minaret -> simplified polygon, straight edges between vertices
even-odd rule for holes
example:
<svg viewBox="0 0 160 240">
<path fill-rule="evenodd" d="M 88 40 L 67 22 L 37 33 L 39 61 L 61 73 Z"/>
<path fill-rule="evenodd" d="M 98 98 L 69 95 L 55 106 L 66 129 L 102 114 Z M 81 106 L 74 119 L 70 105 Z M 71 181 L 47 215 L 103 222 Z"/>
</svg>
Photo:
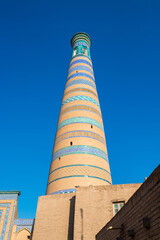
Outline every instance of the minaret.
<svg viewBox="0 0 160 240">
<path fill-rule="evenodd" d="M 99 101 L 96 88 L 90 53 L 91 38 L 85 33 L 80 32 L 74 35 L 71 40 L 72 49 L 72 56 L 70 64 L 62 102 L 54 145 L 46 194 L 50 194 L 74 192 L 76 186 L 87 186 L 91 185 L 95 186 L 100 185 L 107 185 L 112 183 L 109 164 L 102 118 Z"/>
</svg>

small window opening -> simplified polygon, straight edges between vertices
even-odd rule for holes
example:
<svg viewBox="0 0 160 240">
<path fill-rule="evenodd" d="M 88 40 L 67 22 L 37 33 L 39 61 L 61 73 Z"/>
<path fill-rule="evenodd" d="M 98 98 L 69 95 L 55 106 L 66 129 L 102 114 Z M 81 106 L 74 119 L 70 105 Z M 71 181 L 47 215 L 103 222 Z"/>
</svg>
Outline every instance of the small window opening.
<svg viewBox="0 0 160 240">
<path fill-rule="evenodd" d="M 93 128 L 93 125 L 91 125 L 91 128 Z"/>
<path fill-rule="evenodd" d="M 75 72 L 78 73 L 78 71 Z"/>
<path fill-rule="evenodd" d="M 59 159 L 60 161 L 60 156 Z"/>
<path fill-rule="evenodd" d="M 124 206 L 125 202 L 123 201 L 121 202 L 117 202 L 113 203 L 113 207 L 114 215 Z"/>
<path fill-rule="evenodd" d="M 87 56 L 87 49 L 85 48 L 83 48 L 83 54 Z"/>
<path fill-rule="evenodd" d="M 77 49 L 75 49 L 73 53 L 73 56 L 75 56 L 77 52 Z"/>
<path fill-rule="evenodd" d="M 71 147 L 73 144 L 71 141 L 70 143 Z"/>
<path fill-rule="evenodd" d="M 30 239 L 30 236 L 27 236 L 28 239 Z"/>
</svg>

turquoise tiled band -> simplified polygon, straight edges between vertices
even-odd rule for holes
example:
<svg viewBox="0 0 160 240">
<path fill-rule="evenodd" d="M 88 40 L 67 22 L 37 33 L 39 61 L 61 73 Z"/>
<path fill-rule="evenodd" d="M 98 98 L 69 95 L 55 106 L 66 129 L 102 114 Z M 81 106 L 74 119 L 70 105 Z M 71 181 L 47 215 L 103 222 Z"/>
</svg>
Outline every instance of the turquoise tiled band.
<svg viewBox="0 0 160 240">
<path fill-rule="evenodd" d="M 100 149 L 99 148 L 83 145 L 74 145 L 72 146 L 66 147 L 59 150 L 54 153 L 52 157 L 52 161 L 54 161 L 56 159 L 65 155 L 76 154 L 88 154 L 96 156 L 102 158 L 108 162 L 108 157 L 106 153 Z"/>
<path fill-rule="evenodd" d="M 83 101 L 87 101 L 97 105 L 99 108 L 99 103 L 94 99 L 90 97 L 87 96 L 77 95 L 78 96 L 74 96 L 67 99 L 62 102 L 62 106 L 70 102 L 75 101 L 82 100 Z"/>
<path fill-rule="evenodd" d="M 73 175 L 71 176 L 67 176 L 59 178 L 56 179 L 51 181 L 51 182 L 48 183 L 48 185 L 58 180 L 63 179 L 75 177 L 84 177 L 95 178 L 109 183 L 110 184 L 112 183 L 110 182 L 105 179 L 98 177 L 94 176 L 80 175 Z"/>
<path fill-rule="evenodd" d="M 97 121 L 93 119 L 84 117 L 76 117 L 74 118 L 70 118 L 63 121 L 58 125 L 57 130 L 57 131 L 61 128 L 67 125 L 77 123 L 84 123 L 93 125 L 101 129 L 102 130 L 104 130 L 102 124 L 101 124 Z"/>
<path fill-rule="evenodd" d="M 111 175 L 110 172 L 107 171 L 107 170 L 97 166 L 92 165 L 80 164 L 75 164 L 71 165 L 68 165 L 54 169 L 55 170 L 51 171 L 49 175 L 58 170 L 63 168 L 74 167 L 80 167 L 78 166 L 87 167 L 96 168 L 106 172 L 110 175 Z"/>
</svg>

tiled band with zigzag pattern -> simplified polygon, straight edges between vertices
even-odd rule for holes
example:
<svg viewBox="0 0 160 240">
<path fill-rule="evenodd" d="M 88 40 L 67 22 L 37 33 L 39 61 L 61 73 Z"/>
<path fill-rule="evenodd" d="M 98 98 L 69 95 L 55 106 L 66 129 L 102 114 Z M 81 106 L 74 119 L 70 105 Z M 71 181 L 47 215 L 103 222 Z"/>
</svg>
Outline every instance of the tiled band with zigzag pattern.
<svg viewBox="0 0 160 240">
<path fill-rule="evenodd" d="M 77 95 L 78 96 L 74 96 L 67 99 L 62 102 L 62 106 L 67 103 L 74 101 L 78 101 L 79 100 L 84 101 L 88 101 L 98 106 L 99 106 L 99 104 L 96 100 L 92 98 L 87 96 Z"/>
<path fill-rule="evenodd" d="M 54 182 L 62 179 L 73 178 L 79 178 L 77 177 L 84 178 L 82 177 L 86 178 L 88 177 L 89 178 L 93 178 L 104 181 L 110 184 L 112 183 L 107 180 L 96 176 L 84 175 L 70 175 L 72 176 L 67 176 L 59 178 L 56 179 L 49 182 L 48 185 Z"/>
<path fill-rule="evenodd" d="M 73 117 L 75 118 L 70 118 L 63 121 L 58 125 L 57 130 L 57 131 L 61 128 L 67 125 L 71 124 L 80 123 L 84 123 L 93 125 L 99 128 L 103 131 L 104 131 L 103 126 L 97 121 L 93 119 L 84 117 Z"/>
<path fill-rule="evenodd" d="M 61 167 L 58 168 L 53 170 L 54 171 L 51 171 L 49 175 L 58 170 L 63 168 L 74 167 L 87 167 L 96 168 L 102 170 L 106 172 L 110 175 L 110 171 L 109 173 L 107 170 L 97 166 L 92 165 L 80 164 L 71 164 L 73 165 L 68 165 Z"/>
<path fill-rule="evenodd" d="M 89 166 L 85 166 L 81 165 L 82 166 L 75 165 L 72 165 L 68 166 L 64 166 L 66 167 L 56 169 L 56 171 L 53 171 L 50 173 L 51 181 L 54 180 L 56 180 L 62 177 L 72 176 L 81 175 L 89 176 L 100 177 L 102 179 L 106 179 L 110 178 L 110 174 L 108 172 L 101 168 L 97 168 L 93 166 L 94 167 L 87 165 Z"/>
</svg>

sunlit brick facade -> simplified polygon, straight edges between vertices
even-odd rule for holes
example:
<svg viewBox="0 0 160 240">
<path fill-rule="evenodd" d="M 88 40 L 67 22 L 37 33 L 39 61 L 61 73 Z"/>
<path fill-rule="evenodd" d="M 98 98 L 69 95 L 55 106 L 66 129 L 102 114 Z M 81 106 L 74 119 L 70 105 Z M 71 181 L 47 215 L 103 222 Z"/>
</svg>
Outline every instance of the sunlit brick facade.
<svg viewBox="0 0 160 240">
<path fill-rule="evenodd" d="M 96 86 L 90 52 L 91 39 L 86 33 L 77 33 L 71 38 L 72 52 L 72 58 L 69 67 L 68 74 L 61 106 L 54 146 L 47 188 L 47 194 L 51 194 L 67 192 L 75 192 L 75 186 L 103 185 L 107 185 L 112 183 L 109 164 L 102 116 Z"/>
</svg>

